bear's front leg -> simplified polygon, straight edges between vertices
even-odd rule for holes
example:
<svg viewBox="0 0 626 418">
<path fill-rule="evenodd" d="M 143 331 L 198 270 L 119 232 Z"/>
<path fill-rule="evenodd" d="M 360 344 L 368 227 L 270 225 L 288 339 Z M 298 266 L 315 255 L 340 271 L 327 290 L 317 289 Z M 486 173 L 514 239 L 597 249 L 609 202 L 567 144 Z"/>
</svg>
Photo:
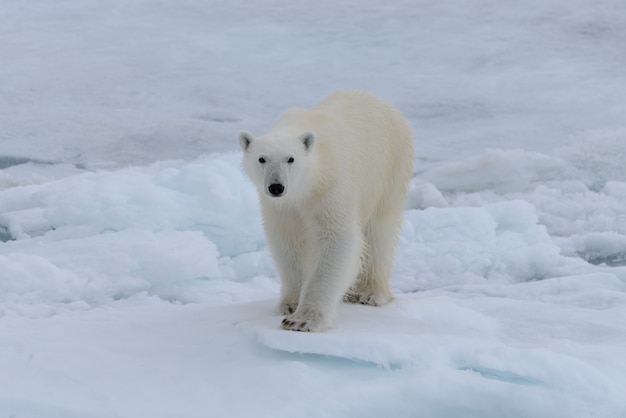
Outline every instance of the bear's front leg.
<svg viewBox="0 0 626 418">
<path fill-rule="evenodd" d="M 278 267 L 281 283 L 280 301 L 278 307 L 278 313 L 281 315 L 287 315 L 292 314 L 296 311 L 301 291 L 302 281 L 302 273 L 300 265 L 296 262 L 297 256 L 291 249 L 283 248 L 282 257 L 276 257 L 276 264 Z"/>
<path fill-rule="evenodd" d="M 269 249 L 278 271 L 281 283 L 280 300 L 277 309 L 279 315 L 288 315 L 294 313 L 298 305 L 303 279 L 303 269 L 302 262 L 305 251 L 305 235 L 303 229 L 303 223 L 295 210 L 290 210 L 280 207 L 274 207 L 266 204 L 261 206 L 265 231 Z"/>
<path fill-rule="evenodd" d="M 296 311 L 298 304 L 298 299 L 291 296 L 291 293 L 288 293 L 288 296 L 281 296 L 280 302 L 277 310 L 279 315 L 288 315 L 292 314 Z M 284 290 L 281 294 L 285 294 Z"/>
<path fill-rule="evenodd" d="M 303 285 L 297 309 L 293 314 L 287 316 L 282 322 L 282 328 L 294 331 L 307 331 L 318 332 L 331 328 L 338 303 L 358 273 L 360 265 L 360 253 L 362 249 L 362 236 L 356 224 L 339 232 L 319 229 L 320 233 L 316 243 L 313 258 L 313 271 L 309 273 Z"/>
</svg>

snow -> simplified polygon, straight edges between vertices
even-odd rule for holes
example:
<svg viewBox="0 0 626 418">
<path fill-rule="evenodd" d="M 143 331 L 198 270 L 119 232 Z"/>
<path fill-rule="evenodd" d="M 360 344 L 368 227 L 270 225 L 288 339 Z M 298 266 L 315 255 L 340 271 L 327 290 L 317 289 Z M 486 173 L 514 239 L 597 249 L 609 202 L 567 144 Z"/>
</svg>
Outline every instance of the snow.
<svg viewBox="0 0 626 418">
<path fill-rule="evenodd" d="M 0 265 L 0 415 L 16 417 L 259 416 L 281 417 L 377 416 L 480 417 L 626 417 L 626 175 L 625 74 L 626 8 L 621 1 L 441 2 L 375 1 L 281 2 L 161 1 L 56 2 L 42 1 L 4 3 L 0 17 Z M 242 174 L 235 137 L 241 128 L 261 134 L 286 107 L 311 105 L 335 88 L 363 88 L 397 103 L 414 128 L 417 157 L 409 190 L 392 281 L 396 301 L 382 308 L 341 304 L 334 329 L 320 334 L 282 332 L 275 311 L 280 283 L 265 244 L 255 190 Z"/>
</svg>

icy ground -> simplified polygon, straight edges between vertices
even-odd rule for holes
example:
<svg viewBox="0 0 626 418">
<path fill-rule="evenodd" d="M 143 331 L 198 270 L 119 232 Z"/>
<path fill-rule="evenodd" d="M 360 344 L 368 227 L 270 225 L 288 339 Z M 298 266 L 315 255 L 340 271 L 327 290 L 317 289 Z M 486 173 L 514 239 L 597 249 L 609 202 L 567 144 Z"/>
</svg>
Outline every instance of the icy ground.
<svg viewBox="0 0 626 418">
<path fill-rule="evenodd" d="M 351 0 L 310 2 L 258 1 L 7 1 L 2 1 L 0 21 L 0 417 L 17 417 L 590 417 L 626 417 L 626 75 L 626 5 L 621 1 L 363 1 Z M 321 335 L 280 331 L 274 310 L 280 284 L 266 249 L 254 190 L 241 173 L 235 139 L 240 128 L 262 133 L 284 107 L 312 104 L 336 88 L 363 88 L 394 102 L 405 112 L 414 129 L 417 155 L 393 277 L 395 301 L 382 309 L 341 304 L 335 329 Z"/>
</svg>

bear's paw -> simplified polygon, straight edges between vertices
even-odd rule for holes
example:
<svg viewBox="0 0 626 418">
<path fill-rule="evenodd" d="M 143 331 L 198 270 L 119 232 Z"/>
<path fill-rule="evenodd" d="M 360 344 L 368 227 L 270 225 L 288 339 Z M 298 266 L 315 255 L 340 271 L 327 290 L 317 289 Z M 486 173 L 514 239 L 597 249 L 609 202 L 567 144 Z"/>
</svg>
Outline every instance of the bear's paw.
<svg viewBox="0 0 626 418">
<path fill-rule="evenodd" d="M 384 294 L 380 293 L 381 294 L 366 292 L 362 292 L 350 291 L 343 296 L 343 301 L 348 303 L 368 305 L 371 306 L 381 306 L 387 304 L 391 299 L 390 297 Z"/>
<path fill-rule="evenodd" d="M 328 329 L 330 326 L 327 316 L 315 308 L 310 308 L 298 309 L 292 314 L 283 319 L 281 326 L 285 330 L 305 332 L 319 332 Z"/>
</svg>

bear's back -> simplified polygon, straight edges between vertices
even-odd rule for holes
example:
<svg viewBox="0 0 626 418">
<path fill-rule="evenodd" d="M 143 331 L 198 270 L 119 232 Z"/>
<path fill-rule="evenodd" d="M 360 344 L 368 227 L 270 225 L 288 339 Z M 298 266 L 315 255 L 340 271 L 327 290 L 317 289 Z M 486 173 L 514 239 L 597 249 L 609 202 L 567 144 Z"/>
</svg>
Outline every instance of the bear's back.
<svg viewBox="0 0 626 418">
<path fill-rule="evenodd" d="M 283 113 L 274 126 L 273 130 L 283 136 L 299 137 L 304 132 L 314 132 L 317 139 L 315 144 L 317 180 L 319 188 L 324 189 L 331 183 L 342 189 L 343 194 L 355 196 L 362 211 L 361 217 L 368 218 L 381 200 L 395 188 L 394 182 L 401 184 L 412 175 L 413 147 L 410 127 L 401 112 L 393 105 L 369 93 L 360 91 L 337 91 L 328 96 L 318 104 L 310 109 L 298 108 L 290 109 Z"/>
<path fill-rule="evenodd" d="M 329 96 L 312 109 L 321 113 L 330 121 L 330 125 L 341 125 L 343 128 L 330 128 L 330 132 L 341 132 L 340 136 L 331 140 L 342 143 L 347 150 L 342 152 L 353 155 L 358 163 L 359 176 L 367 177 L 372 176 L 378 176 L 387 179 L 391 179 L 395 176 L 402 178 L 411 175 L 413 159 L 413 144 L 410 126 L 398 108 L 392 104 L 369 93 L 361 91 L 337 91 Z M 370 184 L 374 185 L 377 181 L 372 178 Z"/>
</svg>

